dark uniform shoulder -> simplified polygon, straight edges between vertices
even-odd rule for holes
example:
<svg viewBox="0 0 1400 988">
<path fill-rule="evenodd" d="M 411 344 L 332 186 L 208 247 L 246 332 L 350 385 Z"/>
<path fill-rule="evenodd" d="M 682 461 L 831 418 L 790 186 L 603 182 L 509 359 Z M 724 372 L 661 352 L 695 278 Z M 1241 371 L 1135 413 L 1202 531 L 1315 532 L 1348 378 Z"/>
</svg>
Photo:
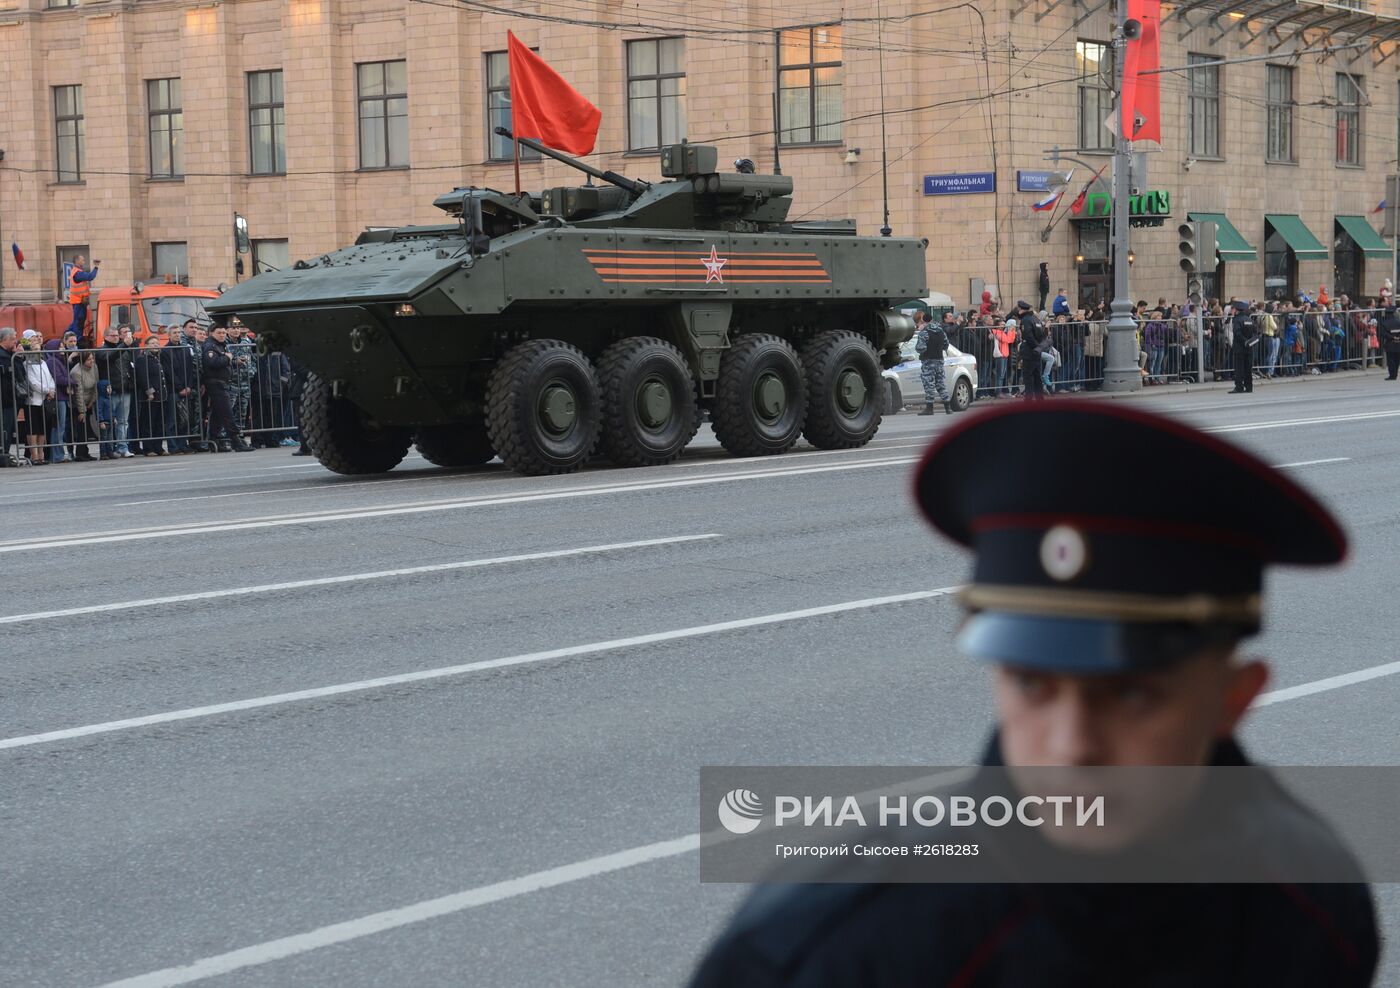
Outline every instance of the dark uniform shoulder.
<svg viewBox="0 0 1400 988">
<path fill-rule="evenodd" d="M 809 884 L 763 886 L 753 894 L 709 951 L 690 988 L 717 988 L 741 985 L 747 988 L 812 988 L 858 984 L 864 988 L 950 983 L 984 945 L 1018 913 L 1021 898 L 1008 886 L 946 886 L 911 884 Z"/>
</svg>

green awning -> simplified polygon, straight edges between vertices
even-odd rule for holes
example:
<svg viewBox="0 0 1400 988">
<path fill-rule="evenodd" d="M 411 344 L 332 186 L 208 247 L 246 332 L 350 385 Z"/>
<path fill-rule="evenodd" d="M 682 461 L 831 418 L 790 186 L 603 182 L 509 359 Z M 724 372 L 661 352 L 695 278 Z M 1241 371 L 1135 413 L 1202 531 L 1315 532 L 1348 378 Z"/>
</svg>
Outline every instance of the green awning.
<svg viewBox="0 0 1400 988">
<path fill-rule="evenodd" d="M 1264 218 L 1285 240 L 1299 261 L 1327 260 L 1328 256 L 1327 248 L 1322 245 L 1296 214 L 1266 214 Z"/>
<path fill-rule="evenodd" d="M 1238 231 L 1223 213 L 1190 212 L 1189 219 L 1193 221 L 1214 223 L 1216 227 L 1216 243 L 1219 256 L 1222 261 L 1257 261 L 1257 252 Z"/>
<path fill-rule="evenodd" d="M 1363 216 L 1346 216 L 1338 215 L 1336 221 L 1362 250 L 1365 257 L 1371 259 L 1389 259 L 1392 253 L 1391 249 Z"/>
</svg>

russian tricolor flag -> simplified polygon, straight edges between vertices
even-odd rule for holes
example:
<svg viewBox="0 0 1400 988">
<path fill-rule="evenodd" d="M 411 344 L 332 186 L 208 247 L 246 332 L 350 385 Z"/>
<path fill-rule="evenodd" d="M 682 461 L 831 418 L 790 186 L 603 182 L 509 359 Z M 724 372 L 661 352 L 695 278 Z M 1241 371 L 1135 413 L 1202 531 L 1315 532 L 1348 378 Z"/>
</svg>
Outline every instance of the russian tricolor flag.
<svg viewBox="0 0 1400 988">
<path fill-rule="evenodd" d="M 1378 213 L 1384 211 L 1388 202 L 1384 198 L 1373 211 L 1373 213 Z"/>
<path fill-rule="evenodd" d="M 1033 211 L 1045 211 L 1053 208 L 1061 197 L 1064 192 L 1060 191 L 1051 194 L 1039 201 L 1032 204 Z"/>
<path fill-rule="evenodd" d="M 19 270 L 25 270 L 24 256 L 16 241 L 12 241 L 12 254 Z"/>
</svg>

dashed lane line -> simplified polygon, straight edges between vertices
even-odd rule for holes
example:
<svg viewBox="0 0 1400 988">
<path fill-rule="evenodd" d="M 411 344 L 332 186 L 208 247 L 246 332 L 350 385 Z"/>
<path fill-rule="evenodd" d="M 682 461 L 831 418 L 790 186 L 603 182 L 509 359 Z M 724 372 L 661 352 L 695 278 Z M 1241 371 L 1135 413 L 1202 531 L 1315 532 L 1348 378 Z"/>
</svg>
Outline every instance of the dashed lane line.
<svg viewBox="0 0 1400 988">
<path fill-rule="evenodd" d="M 717 539 L 719 534 L 699 534 L 521 554 L 281 582 L 77 607 L 66 609 L 0 616 L 0 625 L 22 624 L 101 613 L 122 612 L 167 605 L 299 590 L 309 588 L 348 584 L 527 562 L 591 555 Z"/>
<path fill-rule="evenodd" d="M 0 739 L 0 750 L 19 748 L 220 715 L 408 684 L 436 680 L 509 667 L 517 667 L 729 632 L 935 598 L 957 592 L 957 586 L 845 602 L 616 639 L 455 665 L 184 709 L 4 739 Z"/>
</svg>

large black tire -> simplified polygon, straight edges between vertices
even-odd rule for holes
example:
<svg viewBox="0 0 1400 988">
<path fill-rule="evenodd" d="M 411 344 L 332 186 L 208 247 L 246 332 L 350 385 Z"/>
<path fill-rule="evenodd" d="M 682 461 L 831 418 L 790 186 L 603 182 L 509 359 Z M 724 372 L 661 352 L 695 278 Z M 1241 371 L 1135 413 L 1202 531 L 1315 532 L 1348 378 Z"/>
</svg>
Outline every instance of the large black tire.
<svg viewBox="0 0 1400 988">
<path fill-rule="evenodd" d="M 770 334 L 743 335 L 725 352 L 721 362 L 712 412 L 714 431 L 722 446 L 735 457 L 780 454 L 791 448 L 801 434 L 806 412 L 806 386 L 802 364 L 795 349 L 783 339 Z"/>
<path fill-rule="evenodd" d="M 808 401 L 804 435 L 812 445 L 825 449 L 855 448 L 867 444 L 880 427 L 886 401 L 886 392 L 876 351 L 864 337 L 852 331 L 829 331 L 816 336 L 802 351 L 802 362 L 805 369 Z"/>
<path fill-rule="evenodd" d="M 533 340 L 510 349 L 491 374 L 486 393 L 487 416 L 486 425 L 490 442 L 507 466 L 524 475 L 542 475 L 569 473 L 584 465 L 597 443 L 601 420 L 601 401 L 595 372 L 587 357 L 576 347 L 558 340 Z"/>
<path fill-rule="evenodd" d="M 605 350 L 597 362 L 603 409 L 601 448 L 610 460 L 621 466 L 654 466 L 674 461 L 698 431 L 699 421 L 694 379 L 682 353 L 675 346 L 657 338 L 643 337 L 622 340 Z"/>
<path fill-rule="evenodd" d="M 411 432 L 404 428 L 379 426 L 368 419 L 360 409 L 347 399 L 333 397 L 330 382 L 313 373 L 308 375 L 302 399 L 302 428 L 306 443 L 323 465 L 334 472 L 351 475 L 388 472 L 402 461 L 410 446 Z"/>
<path fill-rule="evenodd" d="M 425 459 L 438 466 L 454 468 L 485 464 L 496 456 L 487 433 L 484 421 L 456 423 L 419 428 L 415 436 L 415 446 Z"/>
</svg>

